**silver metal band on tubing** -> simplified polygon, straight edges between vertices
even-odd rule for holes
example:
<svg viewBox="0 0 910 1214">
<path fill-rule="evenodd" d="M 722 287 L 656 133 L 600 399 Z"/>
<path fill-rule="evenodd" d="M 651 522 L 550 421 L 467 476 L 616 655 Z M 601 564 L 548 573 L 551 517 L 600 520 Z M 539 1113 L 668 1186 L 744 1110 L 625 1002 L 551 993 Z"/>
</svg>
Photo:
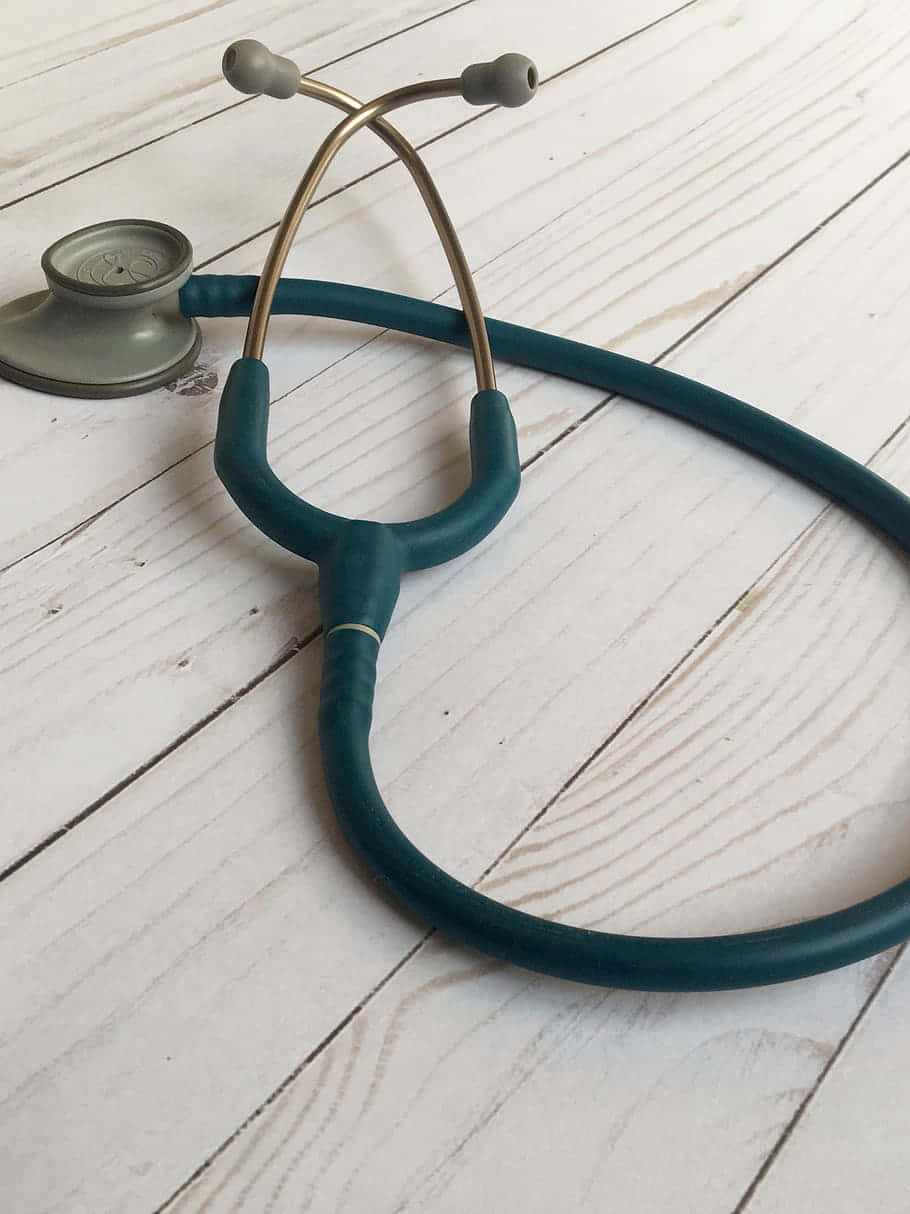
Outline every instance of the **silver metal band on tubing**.
<svg viewBox="0 0 910 1214">
<path fill-rule="evenodd" d="M 335 633 L 340 631 L 349 630 L 362 632 L 376 640 L 377 644 L 381 644 L 381 638 L 377 632 L 370 626 L 359 623 L 343 623 L 334 626 L 326 632 L 325 637 L 327 639 Z"/>
</svg>

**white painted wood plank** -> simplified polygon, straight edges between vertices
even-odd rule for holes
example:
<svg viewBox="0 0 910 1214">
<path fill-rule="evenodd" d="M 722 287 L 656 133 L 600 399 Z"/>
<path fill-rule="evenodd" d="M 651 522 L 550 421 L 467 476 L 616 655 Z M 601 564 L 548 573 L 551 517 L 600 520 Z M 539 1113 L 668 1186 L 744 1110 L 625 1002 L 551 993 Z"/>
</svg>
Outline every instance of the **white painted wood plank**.
<svg viewBox="0 0 910 1214">
<path fill-rule="evenodd" d="M 20 1210 L 150 1208 L 191 1173 L 403 956 L 420 931 L 380 902 L 337 846 L 319 779 L 314 730 L 318 646 L 314 644 L 95 815 L 3 883 L 2 962 L 13 979 L 3 991 L 0 1128 Z M 726 447 L 633 405 L 615 403 L 534 465 L 516 509 L 479 552 L 407 583 L 400 615 L 384 646 L 375 749 L 379 777 L 403 826 L 445 866 L 474 881 L 725 608 L 819 512 L 818 497 Z M 388 1042 L 361 1115 L 365 1144 L 395 1092 L 418 1093 L 429 1128 L 409 1146 L 391 1123 L 390 1160 L 410 1150 L 404 1183 L 431 1186 L 454 1128 L 497 1119 L 493 1090 L 505 1097 L 540 1058 L 547 1087 L 561 1069 L 561 1134 L 588 1162 L 581 1178 L 603 1192 L 594 1154 L 629 1184 L 640 1180 L 664 1092 L 685 1125 L 706 1127 L 718 1165 L 697 1209 L 730 1209 L 729 1194 L 744 1190 L 762 1154 L 869 992 L 881 960 L 784 990 L 706 1000 L 617 999 L 615 1022 L 588 992 L 507 972 L 462 982 L 476 961 L 428 952 L 432 967 L 414 971 L 453 998 L 449 1013 L 419 985 L 399 1018 L 382 1002 L 365 1042 Z M 907 170 L 894 174 L 790 258 L 680 352 L 674 364 L 697 375 L 746 373 L 755 399 L 860 454 L 874 424 L 904 413 L 906 285 L 898 280 Z M 706 826 L 699 889 L 733 881 L 714 908 L 731 927 L 741 900 L 768 915 L 767 894 L 829 824 L 831 804 L 819 795 L 807 814 L 770 816 L 758 885 L 748 871 L 748 839 L 732 864 L 703 810 L 697 772 L 676 772 L 678 799 L 658 804 L 640 839 L 639 866 L 665 864 L 660 828 L 690 817 Z M 874 630 L 904 620 L 902 567 L 883 546 L 871 550 L 862 529 L 832 514 L 844 545 L 812 572 L 812 634 L 855 588 L 850 552 L 857 545 L 867 627 Z M 475 1105 L 452 1105 L 445 1140 L 432 1138 L 428 1108 L 449 1091 L 452 1063 L 476 1039 L 492 1076 Z M 907 723 L 887 716 L 899 701 L 892 682 L 882 701 L 881 746 L 863 788 L 870 805 L 884 799 Z M 312 1131 L 333 1194 L 345 1189 L 341 1123 L 321 1115 Z M 651 908 L 682 931 L 699 920 L 692 903 L 660 904 L 671 870 L 633 911 L 640 920 Z M 483 1133 L 437 1175 L 470 1186 L 457 1160 L 475 1158 L 493 1192 L 498 1182 Z M 825 735 L 838 754 L 859 755 L 871 732 L 853 718 Z M 773 809 L 806 795 L 803 767 L 780 762 Z M 692 1156 L 667 1156 L 652 1209 L 672 1185 L 692 1185 Z M 440 1071 L 444 1085 L 432 1095 L 433 1042 L 445 1027 L 462 1043 Z M 653 753 L 639 748 L 641 790 L 649 798 Z M 538 1087 L 531 1105 L 514 1105 L 521 1128 L 541 1109 Z M 849 253 L 869 277 L 847 281 L 840 258 Z M 880 874 L 848 863 L 851 890 Z M 298 1180 L 314 1176 L 307 1162 L 280 1201 L 299 1201 Z M 355 1069 L 351 1105 L 337 1104 L 353 1117 L 364 1073 Z M 798 699 L 779 711 L 796 725 L 807 705 Z M 904 446 L 891 472 L 909 480 Z M 828 767 L 820 761 L 808 768 L 824 788 Z M 507 1044 L 523 1049 L 508 1077 Z M 274 1122 L 264 1120 L 266 1169 Z M 499 1145 L 522 1151 L 514 1128 Z M 852 848 L 857 836 L 849 832 L 830 846 Z M 864 409 L 854 408 L 858 383 L 865 383 Z M 44 1136 L 58 1144 L 49 1169 Z M 586 1040 L 607 1019 L 599 1046 Z M 560 859 L 577 864 L 572 840 Z"/>
<path fill-rule="evenodd" d="M 750 1214 L 784 1214 L 796 1208 L 825 1210 L 827 1214 L 848 1214 L 859 1209 L 874 1214 L 906 1214 L 910 1192 L 910 1162 L 907 1150 L 906 1078 L 910 1057 L 907 1029 L 907 1008 L 910 997 L 910 965 L 904 956 L 814 1098 L 751 1201 L 743 1208 Z M 895 807 L 895 813 L 904 814 L 905 803 Z M 901 841 L 906 856 L 906 831 Z"/>
<path fill-rule="evenodd" d="M 910 659 L 910 589 L 906 558 L 869 529 L 832 507 L 743 598 L 681 669 L 520 844 L 484 886 L 492 895 L 533 912 L 581 925 L 611 924 L 630 932 L 660 932 L 673 926 L 690 934 L 757 930 L 769 922 L 791 922 L 835 910 L 890 886 L 907 877 L 906 754 L 910 744 L 910 720 L 904 674 Z M 910 437 L 904 429 L 871 463 L 878 473 L 910 490 Z M 704 882 L 709 866 L 722 878 L 715 885 Z"/>
<path fill-rule="evenodd" d="M 147 215 L 174 223 L 192 238 L 198 261 L 206 261 L 276 223 L 309 155 L 338 116 L 324 106 L 298 102 L 281 110 L 283 140 L 270 139 L 278 103 L 265 100 L 237 107 L 0 213 L 0 256 L 4 265 L 4 289 L 11 297 L 41 288 L 39 253 L 66 229 L 118 215 Z M 188 413 L 185 399 L 166 390 L 109 404 L 60 400 L 0 382 L 0 420 L 5 438 L 0 461 L 0 563 L 4 564 L 77 524 L 199 446 L 211 437 L 213 395 L 209 391 Z M 361 188 L 321 217 L 319 208 L 308 218 L 296 265 L 307 274 L 374 282 L 418 294 L 439 292 L 450 280 L 437 240 L 403 171 L 396 167 L 395 176 Z M 544 117 L 545 92 L 529 122 L 512 114 L 491 116 L 485 133 L 465 133 L 453 166 L 443 157 L 443 194 L 450 200 L 476 265 L 560 212 L 566 196 L 546 190 L 538 125 Z M 448 75 L 458 65 L 477 57 L 477 47 L 508 46 L 515 30 L 514 12 L 498 0 L 480 0 L 355 56 L 332 68 L 332 81 L 356 94 L 389 89 L 410 78 L 418 63 L 426 74 Z M 540 5 L 529 9 L 521 23 L 527 46 L 539 48 L 540 69 L 549 76 L 630 31 L 628 9 L 586 0 L 576 8 L 578 19 L 553 29 L 551 14 Z M 389 161 L 385 146 L 366 134 L 352 143 L 329 173 L 322 193 L 340 188 Z M 435 137 L 478 113 L 456 101 L 420 106 L 400 116 L 406 129 L 417 141 Z M 208 324 L 201 368 L 209 369 L 240 351 L 240 328 L 237 321 L 224 329 Z M 296 366 L 311 374 L 353 343 L 337 326 L 330 346 L 299 351 Z M 693 32 L 688 26 L 619 64 L 624 79 Z M 578 138 L 564 140 L 571 109 L 551 117 L 548 144 L 553 155 L 564 142 L 570 165 L 582 157 Z M 260 244 L 212 268 L 259 271 L 266 245 Z M 641 87 L 642 114 L 663 115 L 667 105 Z M 486 175 L 488 194 L 479 199 L 472 185 L 478 169 Z M 535 181 L 548 202 L 533 206 L 526 194 Z M 745 37 L 732 52 L 735 63 L 754 50 Z M 613 159 L 613 172 L 632 162 L 628 149 Z M 561 96 L 569 107 L 579 99 L 571 90 Z M 495 142 L 479 164 L 473 160 L 479 150 Z M 693 122 L 711 113 L 704 104 L 693 115 Z M 517 208 L 506 226 L 502 217 L 509 206 Z M 516 160 L 505 160 L 502 145 Z"/>
<path fill-rule="evenodd" d="M 9 862 L 76 815 L 243 686 L 317 625 L 314 597 L 297 592 L 313 586 L 312 572 L 251 532 L 216 483 L 206 450 L 131 498 L 101 520 L 6 574 L 6 804 L 28 803 L 30 812 L 7 814 L 4 858 Z M 605 333 L 626 331 L 625 349 L 653 356 L 733 286 L 722 274 L 771 259 L 830 204 L 831 165 L 826 122 L 820 122 L 816 149 L 800 140 L 803 157 L 788 153 L 807 188 L 800 191 L 782 174 L 765 193 L 750 171 L 708 188 L 718 162 L 736 162 L 737 142 L 713 142 L 702 127 L 691 158 L 692 197 L 668 195 L 666 181 L 681 154 L 678 144 L 654 156 L 645 175 L 633 176 L 622 153 L 610 171 L 624 178 L 622 195 L 585 154 L 585 139 L 561 152 L 578 158 L 565 177 L 582 202 L 554 218 L 561 199 L 515 175 L 511 188 L 527 190 L 521 221 L 533 234 L 483 270 L 480 287 L 491 311 L 599 342 Z M 275 406 L 272 451 L 294 488 L 342 511 L 405 518 L 440 505 L 455 492 L 464 473 L 464 411 L 472 390 L 465 356 L 445 357 L 396 342 L 377 342 Z M 525 458 L 540 450 L 597 398 L 597 394 L 511 370 L 502 378 L 515 403 Z M 349 349 L 350 336 L 332 328 L 278 321 L 270 362 L 276 396 Z M 875 413 L 856 414 L 848 391 L 842 413 L 806 414 L 807 425 L 831 426 L 828 435 L 868 455 L 904 414 L 900 396 Z M 554 147 L 567 116 L 593 101 L 602 85 L 602 71 L 595 63 L 553 84 L 552 126 L 543 135 Z M 750 111 L 767 104 L 765 135 L 754 139 L 747 158 L 762 145 L 775 158 L 783 130 L 781 77 L 772 76 L 759 94 L 749 77 L 741 104 Z M 378 183 L 366 184 L 383 227 L 396 213 L 405 215 L 404 232 L 419 231 L 412 195 Z M 301 252 L 300 270 L 324 271 L 346 246 L 329 218 Z M 219 373 L 236 351 L 236 325 L 208 328 Z M 211 422 L 191 397 L 179 439 L 199 445 Z M 502 238 L 501 225 L 484 210 L 471 242 L 492 256 Z M 752 394 L 759 381 L 742 351 L 726 386 Z M 887 255 L 861 269 L 870 285 L 883 273 L 895 293 L 903 284 Z M 456 164 L 476 164 L 480 155 L 472 128 L 453 137 L 467 142 L 449 154 Z M 766 396 L 771 408 L 806 397 L 785 377 Z M 787 88 L 807 78 L 806 66 L 787 59 Z M 55 763 L 41 762 L 48 730 L 55 739 Z M 324 214 L 358 204 L 345 196 L 319 209 Z M 728 107 L 721 122 L 735 127 L 741 113 Z M 716 208 L 727 196 L 740 198 L 724 216 Z M 522 128 L 514 138 L 527 145 L 536 128 Z M 635 317 L 652 320 L 631 336 Z M 480 168 L 493 166 L 499 143 Z M 704 377 L 718 380 L 711 364 Z"/>
<path fill-rule="evenodd" d="M 345 0 L 343 15 L 336 0 L 310 0 L 306 7 L 284 0 L 265 9 L 257 0 L 206 0 L 193 6 L 174 0 L 140 11 L 132 21 L 108 9 L 107 19 L 92 27 L 91 16 L 65 39 L 62 52 L 57 41 L 22 51 L 0 68 L 16 76 L 5 81 L 0 129 L 3 151 L 0 205 L 19 198 L 240 101 L 221 78 L 221 56 L 228 43 L 240 37 L 255 36 L 310 67 L 325 64 L 451 8 L 454 0 L 393 0 L 378 7 L 367 0 Z M 169 177 L 176 186 L 177 169 Z"/>
<path fill-rule="evenodd" d="M 0 51 L 0 89 L 31 76 L 48 72 L 72 60 L 104 50 L 118 41 L 141 36 L 142 31 L 173 20 L 187 9 L 179 0 L 162 0 L 151 4 L 144 0 L 123 0 L 113 12 L 107 0 L 85 0 L 77 6 L 65 0 L 45 0 L 42 4 L 8 6 L 4 16 L 4 44 Z"/>
<path fill-rule="evenodd" d="M 408 1214 L 456 1214 L 473 1209 L 521 1209 L 529 1214 L 629 1208 L 639 1214 L 729 1214 L 807 1087 L 812 1083 L 877 976 L 881 963 L 796 988 L 682 998 L 573 988 L 483 966 L 467 955 L 434 943 L 382 992 L 190 1189 L 165 1208 L 169 1214 L 222 1214 L 267 1209 L 273 1214 L 407 1210 Z"/>
</svg>

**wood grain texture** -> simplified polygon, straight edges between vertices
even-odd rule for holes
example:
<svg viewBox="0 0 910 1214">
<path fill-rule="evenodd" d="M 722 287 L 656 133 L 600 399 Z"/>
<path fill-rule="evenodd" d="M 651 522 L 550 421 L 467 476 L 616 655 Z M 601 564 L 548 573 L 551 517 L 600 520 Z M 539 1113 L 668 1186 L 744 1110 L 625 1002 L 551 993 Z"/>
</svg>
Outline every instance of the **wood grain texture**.
<svg viewBox="0 0 910 1214">
<path fill-rule="evenodd" d="M 905 1214 L 910 1192 L 906 1137 L 906 1076 L 910 1058 L 906 1025 L 910 983 L 910 966 L 904 956 L 833 1068 L 832 1072 L 753 1197 L 743 1208 L 751 1214 L 784 1214 L 799 1206 L 841 1214 L 861 1209 L 881 1214 Z"/>
<path fill-rule="evenodd" d="M 149 215 L 173 223 L 191 237 L 198 263 L 205 263 L 275 225 L 310 153 L 338 116 L 324 106 L 297 102 L 281 110 L 283 140 L 267 139 L 279 103 L 266 100 L 236 106 L 94 170 L 90 179 L 72 180 L 0 213 L 0 253 L 10 296 L 40 288 L 39 253 L 61 234 L 61 215 L 69 230 L 115 215 Z M 211 382 L 243 344 L 239 324 L 219 328 L 207 323 L 204 354 L 194 375 L 178 387 L 107 405 L 55 399 L 0 382 L 0 418 L 5 440 L 0 456 L 0 562 L 3 566 L 78 524 L 211 439 L 215 399 Z M 434 234 L 402 169 L 340 202 L 320 221 L 320 206 L 308 217 L 295 265 L 306 274 L 373 282 L 417 294 L 442 291 L 451 280 Z M 416 63 L 428 74 L 450 75 L 453 65 L 477 58 L 477 46 L 510 45 L 515 14 L 498 0 L 477 1 L 353 56 L 332 68 L 332 81 L 354 93 L 381 92 L 411 78 Z M 447 174 L 442 193 L 461 208 L 455 212 L 477 265 L 520 237 L 517 216 L 544 222 L 522 197 L 541 176 L 541 147 L 526 124 L 521 168 L 491 148 L 482 165 L 489 189 L 484 198 L 475 197 L 472 172 L 461 160 L 450 171 L 470 174 L 462 184 Z M 530 9 L 522 23 L 526 45 L 538 47 L 541 71 L 550 76 L 634 29 L 627 8 L 579 0 L 576 20 L 553 29 L 551 18 L 541 5 Z M 389 163 L 386 147 L 367 135 L 352 142 L 330 171 L 316 200 Z M 476 117 L 477 111 L 453 101 L 415 107 L 400 117 L 410 136 L 421 143 Z M 305 351 L 297 339 L 296 366 L 310 375 L 356 344 L 336 326 L 332 344 Z M 471 133 L 463 155 L 471 156 L 489 140 L 505 144 L 520 126 L 514 114 L 479 116 L 488 134 Z M 261 242 L 211 267 L 259 271 L 266 246 Z M 523 199 L 507 226 L 500 209 Z M 486 240 L 467 226 L 484 216 Z M 642 18 L 659 12 L 651 2 L 635 12 Z M 188 412 L 185 395 L 205 389 Z M 388 197 L 381 219 L 372 203 Z M 222 82 L 223 103 L 236 95 Z M 332 219 L 338 226 L 318 240 Z"/>
<path fill-rule="evenodd" d="M 311 575 L 244 525 L 211 476 L 209 442 L 218 380 L 239 346 L 239 324 L 206 323 L 207 362 L 172 391 L 99 408 L 0 386 L 0 545 L 15 565 L 0 580 L 0 834 L 10 857 L 61 821 L 73 825 L 0 884 L 0 1148 L 3 1214 L 173 1214 L 281 1211 L 662 1210 L 723 1214 L 819 1207 L 897 1210 L 908 1172 L 892 1066 L 906 962 L 878 994 L 892 957 L 774 990 L 681 998 L 592 991 L 498 967 L 436 939 L 377 897 L 340 844 L 321 782 L 314 726 L 320 655 Z M 529 468 L 519 503 L 495 535 L 459 562 L 409 579 L 383 653 L 375 735 L 376 772 L 399 822 L 439 862 L 508 901 L 573 922 L 672 932 L 746 928 L 827 910 L 906 875 L 907 561 L 812 493 L 699 433 L 617 400 L 572 429 L 600 395 L 505 368 Z M 571 4 L 522 4 L 519 25 L 549 80 L 532 112 L 487 114 L 457 130 L 436 106 L 407 114 L 463 230 L 488 311 L 651 357 L 680 342 L 669 363 L 798 422 L 910 489 L 906 343 L 909 161 L 870 186 L 907 148 L 907 14 L 899 3 L 700 1 L 598 58 L 576 62 L 674 6 Z M 79 82 L 60 130 L 99 103 L 93 84 L 106 61 L 127 120 L 64 151 L 89 168 L 97 139 L 128 146 L 145 120 L 167 137 L 0 211 L 6 292 L 33 287 L 37 252 L 66 226 L 98 219 L 98 204 L 176 221 L 217 268 L 255 270 L 298 164 L 262 135 L 266 101 L 214 115 L 201 73 L 232 21 L 308 23 L 325 8 L 252 10 L 246 1 L 181 10 L 182 42 L 169 31 L 170 0 L 105 12 L 92 0 L 65 11 L 47 40 L 37 5 L 4 28 L 20 55 L 0 59 L 0 97 L 43 81 L 45 100 Z M 276 388 L 272 452 L 280 473 L 322 505 L 396 519 L 442 504 L 464 483 L 467 360 L 361 330 L 287 319 L 276 323 L 269 355 Z M 295 255 L 294 270 L 451 298 L 446 271 L 410 188 L 367 138 L 338 167 Z M 397 34 L 416 4 L 352 11 L 321 34 L 346 57 L 329 77 L 357 93 L 450 65 L 515 28 L 515 7 L 479 0 Z M 143 68 L 133 93 L 117 73 L 144 46 L 174 50 L 200 121 L 178 131 Z M 289 142 L 310 147 L 331 116 L 287 109 Z M 849 1146 L 873 1125 L 877 1138 L 851 1157 Z M 836 1178 L 861 1154 L 853 1190 Z M 232 183 L 213 207 L 213 179 Z"/>
<path fill-rule="evenodd" d="M 377 900 L 338 844 L 320 784 L 313 726 L 319 650 L 314 644 L 2 886 L 4 970 L 14 976 L 3 995 L 1 1142 L 16 1162 L 14 1195 L 21 1209 L 152 1209 L 188 1177 L 401 962 L 422 932 Z M 375 746 L 379 778 L 404 828 L 446 866 L 475 881 L 768 566 L 783 616 L 790 614 L 794 577 L 815 630 L 830 616 L 832 644 L 860 656 L 888 633 L 884 659 L 906 648 L 904 566 L 843 517 L 829 513 L 804 561 L 774 561 L 820 513 L 818 497 L 696 432 L 618 401 L 534 464 L 515 510 L 480 551 L 410 582 L 384 649 Z M 326 1093 L 309 1106 L 296 1084 L 183 1199 L 222 1209 L 262 1205 L 290 1170 L 273 1208 L 300 1209 L 320 1168 L 324 1174 L 310 1208 L 362 1208 L 362 1186 L 401 1183 L 413 1209 L 471 1208 L 480 1175 L 487 1193 L 543 1156 L 579 1210 L 620 1181 L 659 1208 L 678 1189 L 692 1208 L 730 1210 L 880 977 L 882 959 L 800 986 L 708 1000 L 641 999 L 606 996 L 501 970 L 435 945 L 388 983 L 381 1001 L 351 1024 L 365 1030 L 362 1070 L 345 1031 L 323 1058 Z M 835 702 L 816 732 L 817 763 L 788 763 L 779 739 L 838 691 L 834 680 L 799 683 L 802 698 L 777 700 L 779 760 L 759 808 L 759 864 L 738 797 L 755 789 L 747 746 L 718 778 L 712 804 L 676 753 L 685 723 L 637 740 L 624 751 L 625 773 L 611 770 L 614 746 L 555 807 L 587 824 L 615 809 L 620 887 L 600 873 L 601 914 L 660 915 L 678 931 L 698 924 L 694 890 L 711 891 L 715 913 L 732 927 L 752 915 L 800 913 L 799 899 L 779 903 L 778 891 L 803 882 L 832 818 L 825 746 L 872 764 L 862 803 L 845 791 L 839 816 L 887 829 L 887 814 L 861 812 L 892 797 L 907 727 L 896 685 L 871 664 L 863 685 L 883 694 L 876 752 L 866 720 Z M 693 373 L 745 366 L 756 399 L 861 455 L 906 416 L 906 401 L 892 387 L 906 376 L 898 240 L 907 171 L 890 176 L 699 334 L 673 361 Z M 592 894 L 571 826 L 549 832 L 549 814 L 517 853 L 512 874 L 530 900 L 565 882 L 548 906 L 571 918 L 580 893 Z M 751 639 L 752 669 L 734 657 L 730 684 L 716 670 L 707 701 L 682 697 L 709 735 L 724 723 L 718 696 L 767 729 L 754 671 L 768 662 Z M 664 1099 L 678 1112 L 670 1128 L 704 1129 L 712 1166 L 699 1175 L 684 1149 L 656 1176 L 646 1169 Z M 881 879 L 893 853 L 869 852 L 870 834 L 848 830 L 829 841 L 854 889 Z M 561 1075 L 559 1124 L 578 1164 L 573 1175 L 541 1147 L 543 1095 Z M 708 669 L 698 653 L 648 711 L 671 715 L 680 682 Z M 388 1119 L 398 1092 L 406 1125 L 410 1092 L 426 1132 L 417 1138 Z M 447 999 L 448 1013 L 426 1015 L 410 976 Z M 358 1167 L 383 1137 L 391 1166 L 383 1177 Z M 861 250 L 869 279 L 842 274 L 837 250 Z M 796 630 L 778 662 L 792 670 L 807 638 Z M 548 845 L 551 871 L 526 874 L 538 841 Z M 533 1168 L 528 1203 L 553 1192 Z M 900 444 L 888 475 L 906 478 L 907 454 Z M 655 767 L 676 795 L 654 799 Z M 863 315 L 864 367 L 852 354 Z M 47 1134 L 57 1143 L 51 1170 L 41 1145 Z M 857 623 L 843 641 L 843 601 Z M 320 1155 L 295 1157 L 312 1137 Z M 868 407 L 854 408 L 861 375 Z M 803 797 L 803 813 L 778 813 Z M 663 827 L 679 853 L 667 857 Z"/>
<path fill-rule="evenodd" d="M 230 106 L 244 103 L 225 86 L 220 69 L 221 52 L 236 37 L 256 36 L 314 69 L 453 7 L 457 0 L 394 0 L 379 7 L 364 0 L 346 0 L 343 15 L 336 0 L 310 0 L 305 7 L 283 0 L 265 10 L 254 0 L 166 0 L 108 20 L 80 23 L 80 28 L 35 45 L 26 33 L 22 50 L 6 58 L 7 72 L 14 65 L 19 79 L 5 81 L 0 131 L 3 147 L 2 206 Z"/>
<path fill-rule="evenodd" d="M 686 999 L 569 988 L 477 964 L 464 954 L 434 943 L 380 994 L 193 1186 L 166 1208 L 170 1214 L 275 1212 L 428 1211 L 450 1214 L 481 1207 L 508 1208 L 517 1200 L 529 1214 L 602 1210 L 613 1202 L 649 1214 L 672 1210 L 728 1214 L 823 1065 L 882 965 L 813 982 L 812 987 Z"/>
<path fill-rule="evenodd" d="M 247 528 L 213 478 L 209 452 L 203 450 L 81 530 L 6 573 L 1 590 L 9 606 L 6 638 L 10 760 L 4 772 L 9 805 L 28 799 L 30 814 L 12 814 L 3 858 L 11 861 L 77 815 L 254 679 L 317 626 L 310 574 Z M 476 124 L 430 149 L 430 163 L 455 184 L 457 208 L 475 211 L 469 241 L 486 263 L 479 280 L 490 310 L 594 341 L 605 332 L 626 332 L 621 346 L 631 353 L 653 356 L 819 218 L 841 163 L 822 122 L 817 144 L 805 143 L 802 117 L 792 119 L 802 158 L 789 157 L 806 189 L 795 191 L 791 175 L 781 177 L 773 201 L 764 192 L 751 157 L 738 180 L 721 187 L 712 174 L 740 154 L 729 140 L 738 112 L 731 102 L 716 119 L 718 144 L 682 105 L 680 131 L 694 123 L 689 193 L 667 192 L 667 178 L 687 144 L 661 145 L 639 170 L 630 159 L 640 155 L 625 137 L 608 145 L 601 160 L 590 157 L 584 126 L 559 141 L 571 115 L 594 103 L 603 86 L 603 64 L 594 61 L 549 85 L 553 100 L 537 123 L 507 130 L 514 116 L 491 116 L 486 139 Z M 414 343 L 364 342 L 367 336 L 308 321 L 276 323 L 270 358 L 274 396 L 272 448 L 279 469 L 297 489 L 343 511 L 401 518 L 436 508 L 457 491 L 464 475 L 464 409 L 472 391 L 464 357 L 423 353 Z M 358 245 L 346 243 L 340 224 L 371 213 L 384 231 L 399 217 L 400 242 L 414 238 L 411 290 L 430 295 L 446 281 L 411 191 L 376 180 L 325 204 L 297 265 L 299 269 L 356 278 Z M 502 379 L 515 402 L 525 459 L 546 447 L 599 397 L 586 390 L 511 370 Z M 768 103 L 767 134 L 753 140 L 775 158 L 788 121 L 779 110 L 783 80 L 791 82 L 803 110 L 805 72 L 785 38 L 780 69 L 759 81 L 743 72 L 741 105 L 750 113 Z M 679 44 L 669 22 L 610 54 L 622 83 L 641 75 L 642 103 L 648 86 L 640 64 L 654 65 Z M 502 222 L 455 169 L 471 164 L 501 184 L 504 204 L 524 190 L 513 246 L 501 254 Z M 210 396 L 180 398 L 169 414 L 172 440 L 197 447 L 210 430 Z M 206 324 L 208 366 L 219 376 L 237 349 L 235 323 Z M 550 193 L 530 184 L 535 139 L 561 157 L 563 175 L 549 179 Z M 515 173 L 495 176 L 506 134 L 517 148 Z M 873 418 L 867 455 L 902 415 Z M 229 264 L 253 269 L 265 248 L 263 242 L 234 254 Z M 52 455 L 68 462 L 88 445 L 68 435 Z M 49 727 L 55 736 L 56 762 L 38 762 Z M 96 460 L 109 453 L 102 432 L 91 429 Z M 870 282 L 884 271 L 877 260 L 859 271 Z M 758 384 L 749 367 L 741 381 L 753 396 Z M 556 185 L 584 199 L 567 207 Z M 161 415 L 148 414 L 157 434 L 165 433 Z M 717 210 L 721 190 L 731 193 L 727 211 Z M 13 460 L 25 487 L 28 461 Z M 633 49 L 659 37 L 643 59 Z M 724 249 L 728 277 L 716 288 Z M 659 309 L 657 291 L 679 303 Z M 116 426 L 110 440 L 121 448 L 126 436 Z M 62 668 L 70 695 L 58 694 Z M 232 558 L 239 542 L 250 559 Z M 651 325 L 631 323 L 651 311 Z M 713 364 L 703 376 L 720 383 Z M 683 71 L 680 98 L 690 85 Z"/>
<path fill-rule="evenodd" d="M 113 13 L 105 0 L 85 0 L 77 6 L 57 1 L 49 12 L 49 5 L 18 5 L 5 13 L 4 45 L 0 53 L 0 89 L 39 74 L 48 73 L 76 59 L 105 50 L 120 40 L 135 37 L 149 23 L 155 24 L 172 20 L 184 10 L 171 0 L 150 4 L 145 0 L 124 0 Z"/>
</svg>

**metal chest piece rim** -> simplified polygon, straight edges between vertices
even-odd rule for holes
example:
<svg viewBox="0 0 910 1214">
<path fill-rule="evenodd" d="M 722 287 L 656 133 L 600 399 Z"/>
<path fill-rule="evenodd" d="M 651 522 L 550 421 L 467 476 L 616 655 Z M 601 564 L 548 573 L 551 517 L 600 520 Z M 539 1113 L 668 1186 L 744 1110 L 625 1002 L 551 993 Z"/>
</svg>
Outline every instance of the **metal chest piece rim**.
<svg viewBox="0 0 910 1214">
<path fill-rule="evenodd" d="M 193 250 L 187 236 L 166 223 L 139 219 L 116 219 L 81 228 L 55 241 L 41 257 L 48 288 L 17 299 L 0 310 L 0 376 L 28 387 L 65 396 L 104 399 L 136 394 L 170 383 L 193 367 L 202 342 L 198 323 L 181 312 L 179 291 L 192 272 Z"/>
</svg>

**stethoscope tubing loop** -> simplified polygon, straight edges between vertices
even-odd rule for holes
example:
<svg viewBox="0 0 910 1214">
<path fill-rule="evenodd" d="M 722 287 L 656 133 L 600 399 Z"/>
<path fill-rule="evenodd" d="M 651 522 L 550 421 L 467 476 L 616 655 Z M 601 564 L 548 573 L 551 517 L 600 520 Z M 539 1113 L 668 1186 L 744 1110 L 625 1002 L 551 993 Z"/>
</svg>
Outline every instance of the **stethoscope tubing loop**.
<svg viewBox="0 0 910 1214">
<path fill-rule="evenodd" d="M 730 989 L 790 981 L 858 961 L 910 938 L 910 878 L 855 905 L 806 922 L 742 934 L 687 938 L 625 936 L 577 928 L 536 917 L 496 902 L 444 872 L 417 849 L 395 824 L 375 783 L 368 746 L 380 629 L 343 627 L 336 621 L 325 640 L 320 736 L 328 790 L 345 835 L 376 881 L 405 905 L 468 946 L 535 971 L 585 983 L 642 990 L 687 991 Z M 874 472 L 812 436 L 729 395 L 662 368 L 601 349 L 488 318 L 485 323 L 494 355 L 501 360 L 570 379 L 652 406 L 732 442 L 842 503 L 910 553 L 910 499 Z M 365 288 L 307 280 L 282 279 L 276 291 L 274 312 L 326 316 L 379 326 L 462 347 L 470 345 L 463 314 L 455 309 Z M 196 275 L 183 288 L 182 303 L 187 315 L 245 315 L 252 303 L 256 279 Z M 355 560 L 348 580 L 354 585 L 359 567 Z M 383 559 L 375 550 L 380 583 Z"/>
</svg>

